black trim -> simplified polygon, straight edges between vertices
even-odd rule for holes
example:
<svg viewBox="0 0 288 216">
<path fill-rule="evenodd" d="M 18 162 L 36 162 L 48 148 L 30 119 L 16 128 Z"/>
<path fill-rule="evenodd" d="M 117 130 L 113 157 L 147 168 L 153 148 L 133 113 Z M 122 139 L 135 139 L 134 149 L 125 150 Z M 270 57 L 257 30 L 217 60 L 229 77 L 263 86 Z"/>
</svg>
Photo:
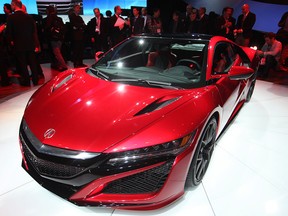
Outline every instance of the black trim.
<svg viewBox="0 0 288 216">
<path fill-rule="evenodd" d="M 213 37 L 215 36 L 206 34 L 202 34 L 180 33 L 176 33 L 172 34 L 166 33 L 160 34 L 145 33 L 132 37 L 141 37 L 145 36 L 152 37 L 164 38 L 171 39 L 200 39 L 208 41 Z"/>
<path fill-rule="evenodd" d="M 110 183 L 106 186 L 102 192 L 102 193 L 111 194 L 139 194 L 156 192 L 162 188 L 171 170 L 174 160 L 171 160 L 166 163 L 151 169 L 147 170 L 143 172 L 137 173 L 133 175 L 118 179 Z"/>
</svg>

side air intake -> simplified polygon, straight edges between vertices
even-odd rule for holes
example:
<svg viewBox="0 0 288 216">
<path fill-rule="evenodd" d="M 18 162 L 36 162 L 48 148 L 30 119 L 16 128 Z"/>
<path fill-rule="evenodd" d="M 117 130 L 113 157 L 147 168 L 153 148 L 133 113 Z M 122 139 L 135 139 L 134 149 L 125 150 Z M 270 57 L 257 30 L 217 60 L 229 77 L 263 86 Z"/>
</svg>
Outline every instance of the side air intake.
<svg viewBox="0 0 288 216">
<path fill-rule="evenodd" d="M 166 100 L 162 98 L 158 100 L 155 101 L 147 106 L 136 114 L 134 115 L 137 116 L 144 114 L 150 113 L 154 111 L 159 110 L 171 104 L 180 98 L 178 97 L 174 98 L 170 99 L 172 98 L 170 98 Z"/>
</svg>

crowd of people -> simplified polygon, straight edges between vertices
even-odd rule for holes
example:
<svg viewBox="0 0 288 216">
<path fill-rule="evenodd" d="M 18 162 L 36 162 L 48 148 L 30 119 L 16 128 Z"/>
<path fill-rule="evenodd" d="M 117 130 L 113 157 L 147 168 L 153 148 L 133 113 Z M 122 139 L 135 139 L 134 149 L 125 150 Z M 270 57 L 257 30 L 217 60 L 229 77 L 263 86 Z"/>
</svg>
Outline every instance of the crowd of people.
<svg viewBox="0 0 288 216">
<path fill-rule="evenodd" d="M 6 74 L 11 62 L 13 62 L 17 72 L 21 75 L 20 84 L 24 86 L 30 86 L 30 73 L 32 79 L 33 85 L 37 85 L 39 78 L 43 73 L 36 54 L 42 50 L 44 42 L 51 52 L 51 67 L 60 72 L 67 69 L 67 63 L 68 57 L 73 63 L 75 68 L 87 66 L 83 62 L 85 47 L 89 46 L 94 54 L 99 51 L 105 52 L 129 36 L 144 33 L 194 33 L 216 35 L 223 36 L 242 46 L 249 46 L 253 33 L 253 27 L 256 21 L 256 15 L 251 11 L 248 4 L 242 5 L 242 14 L 235 18 L 233 16 L 234 9 L 230 7 L 223 8 L 222 14 L 218 15 L 213 12 L 207 14 L 206 7 L 195 8 L 188 4 L 185 11 L 174 11 L 171 17 L 161 17 L 161 10 L 155 7 L 149 15 L 148 8 L 133 7 L 131 15 L 122 17 L 122 10 L 120 6 L 115 6 L 113 16 L 111 11 L 106 11 L 104 16 L 98 7 L 94 9 L 94 17 L 86 24 L 81 15 L 81 5 L 75 4 L 73 8 L 68 14 L 69 22 L 65 23 L 57 14 L 57 8 L 52 6 L 48 6 L 46 11 L 47 15 L 41 22 L 40 28 L 26 11 L 25 7 L 20 0 L 12 0 L 11 4 L 4 4 L 4 10 L 6 17 L 5 22 L 0 25 L 0 57 L 1 85 L 6 86 L 10 84 L 9 78 Z M 271 32 L 265 35 L 265 44 L 257 53 L 262 60 L 261 74 L 266 77 L 271 67 L 275 67 L 278 63 L 282 66 L 288 66 L 288 12 L 283 15 L 279 23 L 280 31 L 276 34 Z M 63 54 L 63 46 L 65 46 L 67 52 Z M 29 74 L 28 65 L 31 69 Z"/>
<path fill-rule="evenodd" d="M 4 11 L 7 16 L 5 24 L 2 23 L 0 33 L 1 33 L 0 44 L 0 55 L 1 85 L 6 86 L 10 84 L 9 78 L 7 74 L 7 70 L 9 66 L 9 62 L 14 59 L 16 70 L 21 74 L 20 80 L 20 84 L 24 86 L 30 86 L 30 74 L 28 68 L 30 68 L 32 81 L 34 85 L 38 85 L 39 77 L 38 75 L 42 73 L 41 67 L 37 60 L 36 53 L 40 51 L 40 44 L 38 38 L 35 22 L 33 18 L 26 13 L 26 9 L 24 5 L 19 1 L 12 1 L 11 4 L 4 4 Z"/>
</svg>

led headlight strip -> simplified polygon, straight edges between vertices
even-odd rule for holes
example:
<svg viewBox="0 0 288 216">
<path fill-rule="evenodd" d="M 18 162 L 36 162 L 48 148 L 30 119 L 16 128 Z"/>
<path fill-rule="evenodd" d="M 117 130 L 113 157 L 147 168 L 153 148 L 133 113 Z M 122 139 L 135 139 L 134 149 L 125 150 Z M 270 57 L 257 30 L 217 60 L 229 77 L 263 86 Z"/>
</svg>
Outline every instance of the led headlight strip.
<svg viewBox="0 0 288 216">
<path fill-rule="evenodd" d="M 150 159 L 159 157 L 164 156 L 175 156 L 179 154 L 185 149 L 186 149 L 193 140 L 195 136 L 196 132 L 196 130 L 184 137 L 172 141 L 143 148 L 128 151 L 119 153 L 117 153 L 106 163 L 113 166 L 119 166 L 117 165 L 132 163 L 138 161 Z"/>
</svg>

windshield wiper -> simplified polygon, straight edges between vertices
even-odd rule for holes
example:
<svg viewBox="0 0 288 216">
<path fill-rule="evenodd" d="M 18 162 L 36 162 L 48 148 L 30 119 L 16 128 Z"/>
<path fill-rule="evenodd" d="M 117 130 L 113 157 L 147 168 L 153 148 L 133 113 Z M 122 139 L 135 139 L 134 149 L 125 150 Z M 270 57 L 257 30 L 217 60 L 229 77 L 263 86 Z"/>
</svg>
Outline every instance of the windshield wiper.
<svg viewBox="0 0 288 216">
<path fill-rule="evenodd" d="M 100 78 L 104 79 L 105 80 L 110 80 L 110 77 L 104 73 L 97 69 L 90 67 L 89 69 L 92 73 Z"/>
<path fill-rule="evenodd" d="M 150 86 L 162 87 L 163 88 L 179 89 L 180 87 L 173 86 L 172 83 L 166 82 L 157 81 L 141 79 L 135 79 L 123 78 L 121 79 L 113 79 L 110 81 L 117 82 L 126 82 L 124 83 L 129 82 L 127 83 L 131 82 L 135 82 L 139 84 L 146 84 Z"/>
</svg>

